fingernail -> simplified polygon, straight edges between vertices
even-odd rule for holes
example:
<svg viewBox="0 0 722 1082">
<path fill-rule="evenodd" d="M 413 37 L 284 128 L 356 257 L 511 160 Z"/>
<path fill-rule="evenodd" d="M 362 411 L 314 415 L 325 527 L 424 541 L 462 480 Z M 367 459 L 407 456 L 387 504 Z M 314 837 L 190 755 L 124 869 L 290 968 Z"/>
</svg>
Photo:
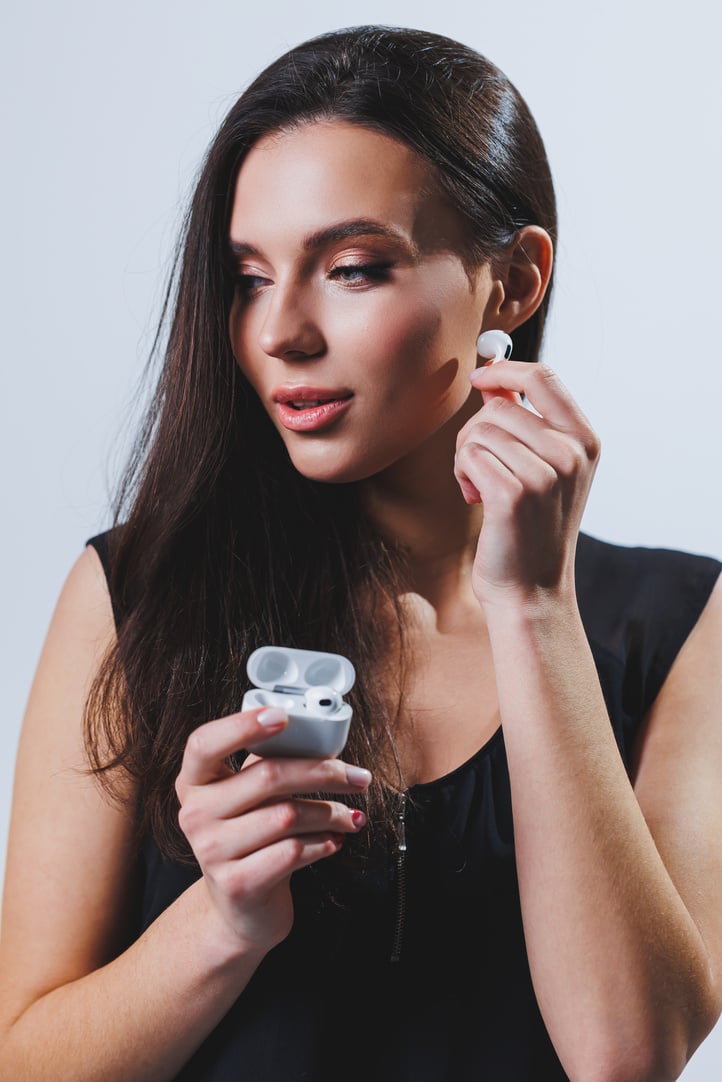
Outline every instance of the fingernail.
<svg viewBox="0 0 722 1082">
<path fill-rule="evenodd" d="M 346 779 L 352 785 L 359 788 L 366 788 L 370 783 L 372 779 L 372 775 L 367 769 L 351 765 L 346 765 Z"/>
<path fill-rule="evenodd" d="M 359 828 L 364 826 L 367 821 L 367 817 L 364 812 L 358 809 L 353 809 L 351 812 L 351 818 L 355 827 Z"/>
<path fill-rule="evenodd" d="M 263 710 L 257 715 L 257 719 L 260 724 L 266 728 L 280 728 L 287 720 L 287 715 L 285 711 L 278 707 L 270 707 Z"/>
<path fill-rule="evenodd" d="M 488 368 L 505 359 L 501 356 L 495 356 L 490 358 L 484 358 L 481 364 L 479 364 L 475 370 L 470 373 L 469 379 L 483 372 Z"/>
</svg>

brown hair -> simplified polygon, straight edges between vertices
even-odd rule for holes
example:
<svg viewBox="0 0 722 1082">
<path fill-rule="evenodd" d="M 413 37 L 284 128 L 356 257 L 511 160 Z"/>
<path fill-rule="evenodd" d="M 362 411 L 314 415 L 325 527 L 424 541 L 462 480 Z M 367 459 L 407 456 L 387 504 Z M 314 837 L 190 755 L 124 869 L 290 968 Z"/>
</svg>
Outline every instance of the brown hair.
<svg viewBox="0 0 722 1082">
<path fill-rule="evenodd" d="M 344 758 L 372 767 L 376 781 L 363 801 L 373 822 L 388 826 L 392 820 L 391 791 L 404 785 L 399 771 L 379 772 L 379 761 L 394 762 L 393 727 L 401 699 L 392 705 L 375 675 L 394 668 L 401 688 L 405 661 L 404 624 L 398 598 L 405 580 L 404 552 L 378 537 L 360 510 L 356 484 L 326 485 L 306 479 L 293 468 L 280 438 L 234 361 L 227 332 L 233 282 L 225 257 L 235 178 L 247 152 L 262 135 L 308 120 L 335 117 L 390 134 L 413 148 L 435 168 L 441 186 L 468 224 L 468 264 L 500 258 L 522 225 L 540 224 L 556 242 L 556 213 L 552 180 L 542 140 L 524 100 L 502 72 L 473 49 L 428 31 L 367 25 L 322 35 L 291 49 L 259 74 L 230 110 L 205 156 L 177 249 L 150 362 L 163 355 L 157 387 L 115 499 L 110 548 L 110 587 L 118 615 L 118 642 L 103 663 L 87 700 L 85 723 L 90 767 L 111 794 L 120 798 L 116 767 L 124 768 L 137 783 L 138 839 L 150 832 L 165 855 L 183 860 L 194 859 L 178 825 L 174 786 L 188 734 L 201 723 L 237 710 L 248 685 L 245 662 L 252 649 L 266 643 L 335 651 L 351 658 L 359 678 L 347 697 L 355 714 Z M 551 288 L 539 308 L 515 334 L 515 354 L 530 360 L 538 359 Z M 395 617 L 387 634 L 380 634 L 382 611 Z"/>
</svg>

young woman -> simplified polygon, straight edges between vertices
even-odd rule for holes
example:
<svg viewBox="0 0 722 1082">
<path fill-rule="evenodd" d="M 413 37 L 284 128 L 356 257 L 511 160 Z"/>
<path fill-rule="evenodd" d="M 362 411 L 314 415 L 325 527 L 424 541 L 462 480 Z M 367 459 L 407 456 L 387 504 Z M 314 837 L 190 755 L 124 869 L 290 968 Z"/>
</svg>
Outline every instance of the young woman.
<svg viewBox="0 0 722 1082">
<path fill-rule="evenodd" d="M 715 1023 L 722 1005 L 722 739 L 720 735 L 722 598 L 717 560 L 684 552 L 616 546 L 579 533 L 600 446 L 591 424 L 550 367 L 537 363 L 551 287 L 556 226 L 554 195 L 543 144 L 526 104 L 498 68 L 465 46 L 424 31 L 366 27 L 325 35 L 293 49 L 262 73 L 231 110 L 204 160 L 167 305 L 169 328 L 158 390 L 119 495 L 112 529 L 89 540 L 63 587 L 32 686 L 18 754 L 3 915 L 0 1075 L 21 1080 L 402 1080 L 674 1080 Z M 289 724 L 278 708 L 241 710 L 250 653 L 263 644 L 342 653 L 354 664 L 353 720 L 342 758 L 259 757 L 244 750 Z M 515 359 L 484 365 L 476 339 L 492 328 L 512 335 Z"/>
</svg>

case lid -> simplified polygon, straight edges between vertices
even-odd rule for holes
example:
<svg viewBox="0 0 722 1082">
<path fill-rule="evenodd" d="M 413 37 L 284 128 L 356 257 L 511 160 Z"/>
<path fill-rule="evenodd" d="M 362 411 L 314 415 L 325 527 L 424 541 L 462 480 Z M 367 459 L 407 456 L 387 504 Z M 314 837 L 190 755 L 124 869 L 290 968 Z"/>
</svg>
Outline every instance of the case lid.
<svg viewBox="0 0 722 1082">
<path fill-rule="evenodd" d="M 247 673 L 254 686 L 271 690 L 276 689 L 289 692 L 304 691 L 311 686 L 329 686 L 343 696 L 355 683 L 355 671 L 351 661 L 339 654 L 286 647 L 262 646 L 253 651 L 247 660 Z"/>
</svg>

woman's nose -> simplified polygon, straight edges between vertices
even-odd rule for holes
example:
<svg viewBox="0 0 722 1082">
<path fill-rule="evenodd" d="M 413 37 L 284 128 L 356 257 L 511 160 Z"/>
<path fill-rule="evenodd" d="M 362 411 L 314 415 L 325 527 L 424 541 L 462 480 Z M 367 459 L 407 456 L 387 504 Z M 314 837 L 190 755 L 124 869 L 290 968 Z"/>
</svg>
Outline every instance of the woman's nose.
<svg viewBox="0 0 722 1082">
<path fill-rule="evenodd" d="M 267 355 L 277 357 L 288 357 L 295 354 L 301 358 L 315 356 L 325 351 L 325 341 L 310 298 L 300 289 L 283 289 L 276 284 L 259 334 L 259 345 Z"/>
</svg>

